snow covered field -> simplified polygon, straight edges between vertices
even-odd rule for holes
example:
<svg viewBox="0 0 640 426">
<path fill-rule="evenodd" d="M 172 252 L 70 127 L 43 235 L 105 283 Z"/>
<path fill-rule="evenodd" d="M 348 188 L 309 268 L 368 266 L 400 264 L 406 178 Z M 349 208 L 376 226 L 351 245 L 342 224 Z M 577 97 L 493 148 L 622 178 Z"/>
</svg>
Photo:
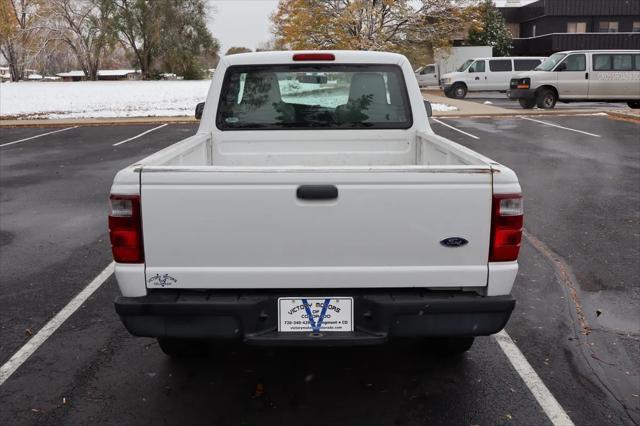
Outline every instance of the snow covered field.
<svg viewBox="0 0 640 426">
<path fill-rule="evenodd" d="M 210 83 L 209 79 L 197 81 L 109 81 L 87 82 L 25 82 L 0 84 L 0 118 L 46 118 L 50 119 L 67 118 L 137 117 L 154 116 L 192 116 L 197 103 L 205 101 Z M 284 89 L 283 98 L 289 102 L 313 103 L 318 100 L 320 104 L 326 103 L 328 94 L 318 93 L 299 96 L 295 90 Z M 432 104 L 433 111 L 450 111 L 458 108 L 443 104 Z"/>
<path fill-rule="evenodd" d="M 88 118 L 111 117 L 168 116 L 192 116 L 197 103 L 205 101 L 211 80 L 199 80 L 197 81 L 108 81 L 86 82 L 25 82 L 0 84 L 0 117 L 17 116 L 23 118 Z"/>
</svg>

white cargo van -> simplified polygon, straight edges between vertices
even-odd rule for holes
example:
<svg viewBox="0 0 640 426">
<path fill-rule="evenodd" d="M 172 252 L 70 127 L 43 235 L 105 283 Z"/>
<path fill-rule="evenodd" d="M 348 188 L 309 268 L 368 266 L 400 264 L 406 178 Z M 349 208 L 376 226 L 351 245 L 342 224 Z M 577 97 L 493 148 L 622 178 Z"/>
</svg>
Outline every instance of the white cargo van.
<svg viewBox="0 0 640 426">
<path fill-rule="evenodd" d="M 627 102 L 631 108 L 640 108 L 640 50 L 595 50 L 591 51 L 568 51 L 555 53 L 533 71 L 522 73 L 511 80 L 508 96 L 512 99 L 518 99 L 523 108 L 528 109 L 537 106 L 545 109 L 554 108 L 556 102 L 594 101 Z"/>
<path fill-rule="evenodd" d="M 496 57 L 494 58 L 480 58 L 467 60 L 456 72 L 448 73 L 443 75 L 441 81 L 441 87 L 448 97 L 457 98 L 464 98 L 469 91 L 507 91 L 509 88 L 510 80 L 516 76 L 521 72 L 531 70 L 541 64 L 547 58 L 541 57 Z"/>
</svg>

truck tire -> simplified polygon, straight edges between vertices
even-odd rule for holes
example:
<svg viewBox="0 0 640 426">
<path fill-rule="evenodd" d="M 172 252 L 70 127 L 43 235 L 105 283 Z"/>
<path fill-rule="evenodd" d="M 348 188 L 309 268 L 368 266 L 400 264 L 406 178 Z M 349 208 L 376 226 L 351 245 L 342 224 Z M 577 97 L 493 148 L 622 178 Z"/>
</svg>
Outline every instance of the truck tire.
<svg viewBox="0 0 640 426">
<path fill-rule="evenodd" d="M 444 93 L 446 97 L 450 98 L 454 98 L 454 96 L 451 90 L 452 89 L 447 89 L 449 90 L 444 90 Z"/>
<path fill-rule="evenodd" d="M 628 106 L 633 109 L 639 109 L 640 107 L 640 100 L 633 100 L 627 102 Z"/>
<path fill-rule="evenodd" d="M 545 109 L 553 109 L 557 101 L 557 96 L 554 90 L 547 88 L 542 88 L 538 93 L 536 97 L 536 103 L 538 108 Z"/>
<path fill-rule="evenodd" d="M 518 99 L 520 106 L 524 109 L 531 109 L 536 106 L 536 100 L 533 98 L 520 98 Z"/>
<path fill-rule="evenodd" d="M 460 83 L 455 83 L 451 88 L 451 92 L 454 98 L 458 99 L 462 99 L 466 97 L 467 92 L 467 88 L 464 84 Z"/>
<path fill-rule="evenodd" d="M 200 356 L 206 353 L 206 347 L 204 342 L 197 340 L 170 338 L 157 338 L 158 343 L 162 351 L 171 358 L 177 359 L 181 359 Z"/>
</svg>

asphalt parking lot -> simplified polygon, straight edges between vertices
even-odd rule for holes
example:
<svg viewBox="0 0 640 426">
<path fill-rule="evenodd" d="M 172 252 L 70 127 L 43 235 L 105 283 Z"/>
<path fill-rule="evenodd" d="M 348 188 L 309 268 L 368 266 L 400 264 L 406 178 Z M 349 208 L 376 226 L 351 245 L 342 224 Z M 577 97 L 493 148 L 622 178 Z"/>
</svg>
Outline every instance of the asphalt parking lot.
<svg viewBox="0 0 640 426">
<path fill-rule="evenodd" d="M 115 314 L 112 303 L 119 290 L 113 275 L 0 386 L 0 425 L 44 424 L 203 424 L 226 425 L 248 424 L 495 425 L 545 425 L 553 422 L 493 337 L 478 338 L 472 350 L 459 359 L 442 359 L 432 355 L 427 347 L 406 342 L 394 347 L 278 349 L 237 348 L 185 363 L 173 362 L 163 355 L 154 340 L 130 337 Z M 575 424 L 636 424 L 640 423 L 640 239 L 640 124 L 595 115 L 535 118 L 442 118 L 432 121 L 434 131 L 509 166 L 517 172 L 524 192 L 526 237 L 520 259 L 521 269 L 513 292 L 519 303 L 506 329 L 546 387 Z M 4 365 L 41 328 L 111 262 L 106 225 L 107 196 L 115 172 L 133 162 L 195 132 L 197 126 L 174 124 L 159 128 L 155 125 L 0 129 L 0 365 Z"/>
</svg>

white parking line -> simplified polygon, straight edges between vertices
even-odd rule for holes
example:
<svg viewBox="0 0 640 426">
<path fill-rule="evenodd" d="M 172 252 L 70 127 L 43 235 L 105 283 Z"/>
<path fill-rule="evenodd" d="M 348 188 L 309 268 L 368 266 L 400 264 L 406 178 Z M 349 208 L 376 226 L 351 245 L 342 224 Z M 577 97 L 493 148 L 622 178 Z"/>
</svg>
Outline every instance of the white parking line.
<svg viewBox="0 0 640 426">
<path fill-rule="evenodd" d="M 164 124 L 159 126 L 148 130 L 137 135 L 119 142 L 113 144 L 112 146 L 118 146 L 136 139 L 149 133 L 164 127 L 168 125 L 168 122 Z"/>
<path fill-rule="evenodd" d="M 0 369 L 0 387 L 48 338 L 111 276 L 114 271 L 115 262 L 112 262 L 97 276 L 42 328 L 5 363 Z"/>
<path fill-rule="evenodd" d="M 0 368 L 0 386 L 57 330 L 114 272 L 115 263 L 112 262 L 101 272 L 79 293 L 23 346 Z M 554 426 L 573 426 L 574 424 L 562 407 L 557 401 L 528 362 L 506 331 L 502 331 L 493 336 L 501 349 L 507 357 L 514 368 Z"/>
<path fill-rule="evenodd" d="M 45 133 L 26 138 L 6 143 L 0 145 L 0 148 L 16 144 L 30 140 L 53 134 L 58 133 L 77 128 L 79 126 L 73 126 L 71 127 L 70 127 Z"/>
<path fill-rule="evenodd" d="M 431 120 L 449 128 L 465 135 L 474 139 L 480 139 L 480 138 L 476 136 L 456 128 L 437 119 L 433 118 L 431 118 Z"/>
<path fill-rule="evenodd" d="M 599 135 L 580 130 L 570 128 L 562 126 L 552 123 L 521 116 L 519 116 L 519 118 L 530 121 L 535 122 L 549 126 L 558 128 L 583 134 L 595 137 L 602 137 Z"/>
<path fill-rule="evenodd" d="M 554 426 L 573 426 L 574 424 L 570 418 L 545 385 L 519 349 L 505 330 L 504 330 L 493 336 L 502 350 L 509 360 L 514 368 L 531 392 Z"/>
</svg>

